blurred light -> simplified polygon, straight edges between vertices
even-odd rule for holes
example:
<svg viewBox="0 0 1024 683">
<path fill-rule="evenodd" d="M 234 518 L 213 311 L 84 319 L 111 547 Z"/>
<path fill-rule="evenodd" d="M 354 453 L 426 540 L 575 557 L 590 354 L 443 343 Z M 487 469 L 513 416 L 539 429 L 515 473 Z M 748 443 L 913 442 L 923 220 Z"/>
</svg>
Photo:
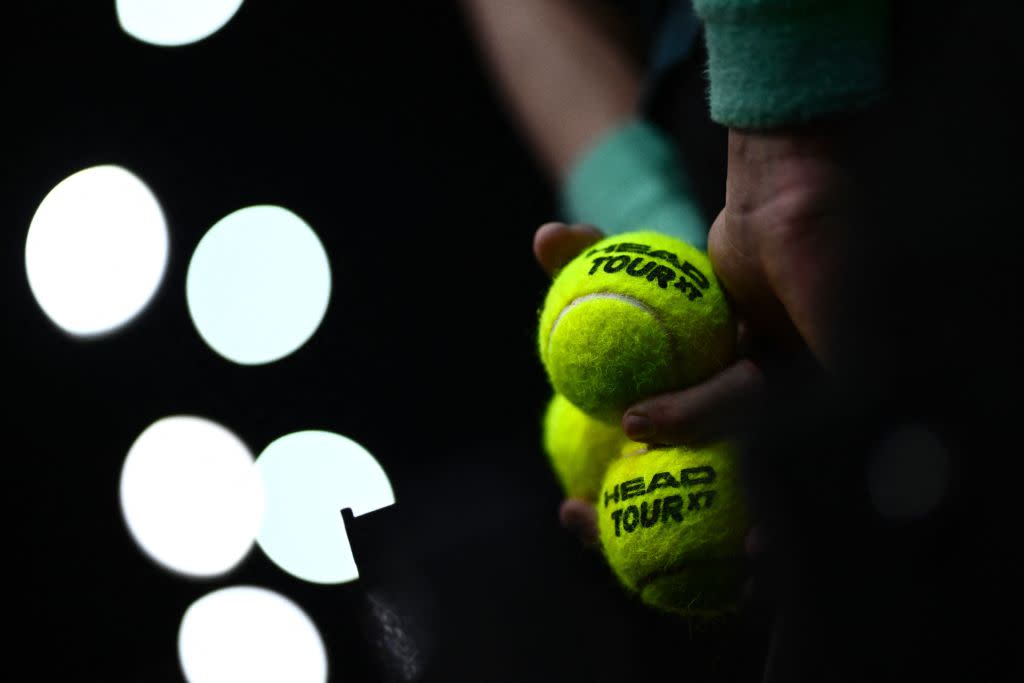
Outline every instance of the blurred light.
<svg viewBox="0 0 1024 683">
<path fill-rule="evenodd" d="M 186 680 L 192 683 L 322 683 L 327 680 L 327 656 L 322 639 L 314 623 L 297 605 L 277 593 L 257 587 L 237 586 L 219 590 L 200 598 L 186 610 L 179 629 L 178 642 L 179 657 Z"/>
<path fill-rule="evenodd" d="M 127 34 L 143 42 L 161 46 L 176 46 L 190 44 L 206 38 L 221 29 L 236 13 L 244 0 L 116 0 L 115 8 L 120 25 Z"/>
<path fill-rule="evenodd" d="M 394 504 L 395 499 L 388 477 L 376 459 L 359 444 L 341 435 L 322 431 L 302 431 L 281 437 L 271 443 L 256 459 L 256 466 L 261 471 L 266 493 L 266 505 L 263 524 L 256 541 L 269 558 L 283 570 L 303 580 L 318 583 L 338 583 L 356 580 L 359 576 L 340 510 L 350 508 L 355 517 Z"/>
<path fill-rule="evenodd" d="M 192 576 L 209 577 L 224 574 L 238 564 L 251 549 L 261 523 L 263 504 L 262 486 L 251 455 L 245 445 L 224 427 L 203 418 L 187 416 L 162 418 L 143 431 L 130 448 L 121 473 L 120 492 L 122 510 L 129 530 L 142 549 L 156 561 L 170 569 Z"/>
<path fill-rule="evenodd" d="M 870 498 L 877 511 L 884 516 L 892 518 L 921 518 L 932 512 L 942 499 L 948 487 L 952 469 L 950 454 L 938 437 L 931 431 L 921 425 L 905 425 L 887 435 L 872 454 L 868 463 L 867 478 Z"/>
<path fill-rule="evenodd" d="M 25 264 L 30 289 L 45 314 L 57 325 L 71 334 L 89 336 L 108 332 L 125 324 L 140 312 L 151 299 L 162 279 L 167 263 L 168 231 L 160 205 L 152 192 L 138 177 L 118 166 L 102 165 L 81 170 L 58 183 L 41 202 L 30 223 L 25 246 Z"/>
<path fill-rule="evenodd" d="M 275 206 L 252 206 L 235 211 L 216 223 L 199 242 L 188 267 L 186 294 L 191 317 L 200 335 L 211 348 L 229 360 L 242 364 L 260 364 L 275 361 L 295 351 L 313 335 L 325 315 L 330 295 L 331 275 L 327 255 L 316 234 L 302 219 L 286 209 Z"/>
</svg>

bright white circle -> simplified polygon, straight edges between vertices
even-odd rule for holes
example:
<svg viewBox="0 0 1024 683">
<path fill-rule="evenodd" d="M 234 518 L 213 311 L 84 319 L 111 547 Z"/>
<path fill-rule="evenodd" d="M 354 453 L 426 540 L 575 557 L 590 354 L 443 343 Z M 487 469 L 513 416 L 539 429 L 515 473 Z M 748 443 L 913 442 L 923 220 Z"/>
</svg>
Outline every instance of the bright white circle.
<svg viewBox="0 0 1024 683">
<path fill-rule="evenodd" d="M 25 265 L 30 289 L 45 314 L 59 327 L 74 335 L 90 336 L 105 333 L 125 324 L 140 312 L 150 300 L 161 282 L 167 264 L 168 234 L 165 218 L 155 195 L 137 176 L 119 166 L 101 165 L 78 171 L 57 184 L 43 199 L 31 220 L 25 244 Z"/>
<path fill-rule="evenodd" d="M 234 434 L 210 420 L 191 416 L 173 416 L 158 420 L 141 433 L 130 448 L 123 466 L 120 482 L 121 507 L 128 529 L 143 551 L 162 566 L 190 576 L 207 577 L 222 575 L 236 566 L 250 552 L 261 523 L 263 504 L 262 484 L 248 449 Z"/>
<path fill-rule="evenodd" d="M 322 683 L 327 680 L 327 654 L 321 635 L 308 615 L 294 603 L 281 595 L 266 589 L 247 586 L 236 586 L 218 590 L 197 600 L 184 613 L 178 635 L 179 658 L 186 680 L 192 683 Z"/>
<path fill-rule="evenodd" d="M 161 46 L 176 46 L 194 43 L 211 35 L 223 27 L 236 13 L 244 0 L 116 0 L 115 7 L 119 23 L 126 33 L 143 42 Z"/>
<path fill-rule="evenodd" d="M 247 365 L 262 364 L 277 360 L 295 351 L 313 335 L 323 318 L 330 298 L 331 276 L 327 255 L 319 239 L 309 225 L 291 211 L 277 206 L 262 205 L 244 208 L 230 214 L 213 225 L 197 245 L 188 268 L 186 294 L 190 315 L 200 335 L 209 346 L 228 360 Z"/>
<path fill-rule="evenodd" d="M 377 460 L 364 448 L 354 441 L 338 434 L 321 431 L 304 431 L 286 435 L 272 442 L 256 459 L 256 466 L 262 474 L 266 498 L 265 512 L 257 543 L 267 556 L 284 571 L 309 582 L 332 584 L 356 580 L 359 575 L 340 511 L 349 507 L 355 517 L 394 504 L 395 500 L 389 479 Z"/>
<path fill-rule="evenodd" d="M 873 451 L 867 464 L 867 480 L 869 497 L 877 511 L 883 516 L 891 518 L 921 518 L 932 512 L 945 496 L 952 474 L 952 461 L 948 449 L 934 432 L 921 425 L 904 425 L 888 434 Z"/>
</svg>

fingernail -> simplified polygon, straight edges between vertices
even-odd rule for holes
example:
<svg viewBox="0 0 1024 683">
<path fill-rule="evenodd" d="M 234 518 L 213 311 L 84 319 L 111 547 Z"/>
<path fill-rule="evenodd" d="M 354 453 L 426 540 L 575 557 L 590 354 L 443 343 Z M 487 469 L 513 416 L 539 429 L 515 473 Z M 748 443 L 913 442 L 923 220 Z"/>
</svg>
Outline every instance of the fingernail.
<svg viewBox="0 0 1024 683">
<path fill-rule="evenodd" d="M 623 421 L 623 427 L 625 432 L 631 439 L 638 440 L 649 436 L 652 432 L 652 425 L 650 420 L 645 416 L 637 414 L 627 414 Z"/>
<path fill-rule="evenodd" d="M 559 230 L 564 230 L 568 228 L 568 225 L 563 222 L 555 221 L 551 221 L 546 223 L 545 223 L 540 226 L 542 229 L 545 228 L 552 230 L 558 229 Z"/>
</svg>

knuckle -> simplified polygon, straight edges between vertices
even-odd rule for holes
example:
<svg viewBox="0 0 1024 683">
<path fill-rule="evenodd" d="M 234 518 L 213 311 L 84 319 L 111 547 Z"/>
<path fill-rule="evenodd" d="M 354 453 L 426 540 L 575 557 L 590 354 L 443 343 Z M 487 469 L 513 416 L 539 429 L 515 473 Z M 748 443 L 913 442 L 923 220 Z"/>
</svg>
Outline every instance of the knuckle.
<svg viewBox="0 0 1024 683">
<path fill-rule="evenodd" d="M 760 386 L 764 380 L 764 376 L 760 367 L 750 359 L 745 358 L 738 360 L 734 367 L 734 371 L 737 381 L 746 386 Z"/>
</svg>

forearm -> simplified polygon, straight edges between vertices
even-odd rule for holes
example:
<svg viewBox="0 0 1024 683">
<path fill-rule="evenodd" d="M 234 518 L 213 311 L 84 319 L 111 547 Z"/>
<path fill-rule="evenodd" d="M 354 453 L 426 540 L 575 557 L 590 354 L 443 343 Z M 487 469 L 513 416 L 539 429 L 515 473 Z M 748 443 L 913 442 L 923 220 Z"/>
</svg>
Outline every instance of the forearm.
<svg viewBox="0 0 1024 683">
<path fill-rule="evenodd" d="M 482 51 L 509 106 L 536 155 L 555 181 L 560 182 L 580 155 L 605 133 L 634 115 L 640 87 L 640 71 L 625 48 L 609 38 L 587 11 L 585 4 L 574 0 L 461 0 Z"/>
</svg>

